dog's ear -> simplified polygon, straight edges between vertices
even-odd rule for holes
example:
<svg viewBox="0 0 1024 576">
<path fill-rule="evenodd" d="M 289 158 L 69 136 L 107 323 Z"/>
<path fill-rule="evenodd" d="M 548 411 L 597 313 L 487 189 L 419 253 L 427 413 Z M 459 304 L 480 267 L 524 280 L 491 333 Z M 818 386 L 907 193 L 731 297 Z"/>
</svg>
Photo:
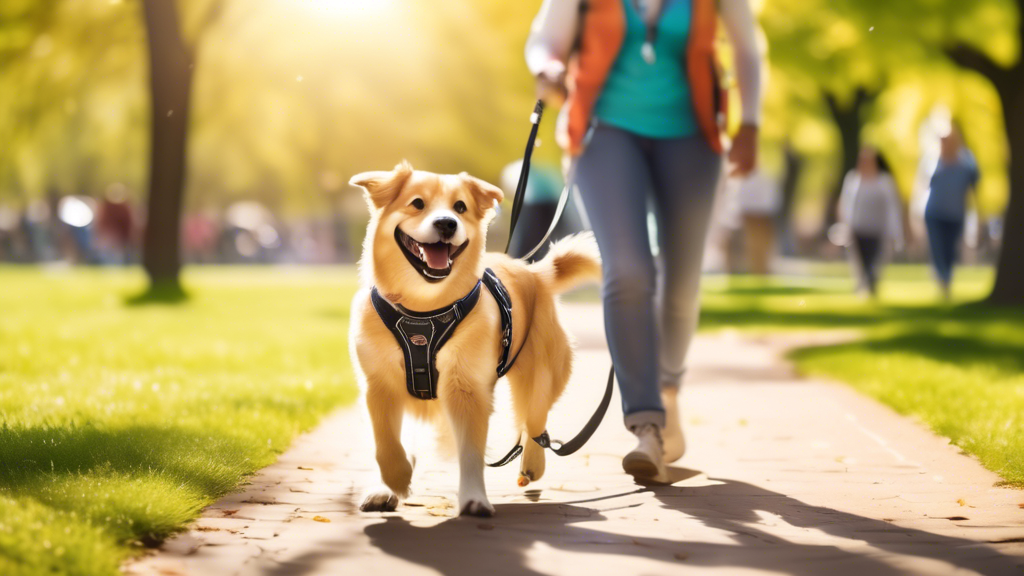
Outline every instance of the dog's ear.
<svg viewBox="0 0 1024 576">
<path fill-rule="evenodd" d="M 500 188 L 478 178 L 471 176 L 465 172 L 461 172 L 459 176 L 473 195 L 476 201 L 481 217 L 488 211 L 493 209 L 496 204 L 500 204 L 503 200 L 504 194 Z"/>
<path fill-rule="evenodd" d="M 404 185 L 413 173 L 413 167 L 404 159 L 391 171 L 374 171 L 361 173 L 354 176 L 349 180 L 349 184 L 361 187 L 365 190 L 367 199 L 373 207 L 379 209 L 384 207 L 396 198 Z"/>
</svg>

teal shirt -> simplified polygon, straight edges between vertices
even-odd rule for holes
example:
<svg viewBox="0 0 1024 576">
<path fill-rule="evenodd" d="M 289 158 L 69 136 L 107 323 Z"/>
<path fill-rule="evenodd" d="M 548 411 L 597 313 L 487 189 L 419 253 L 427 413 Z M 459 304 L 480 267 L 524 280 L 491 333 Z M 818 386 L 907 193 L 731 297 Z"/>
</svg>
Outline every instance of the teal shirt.
<svg viewBox="0 0 1024 576">
<path fill-rule="evenodd" d="M 693 111 L 689 84 L 685 72 L 685 57 L 691 22 L 691 0 L 665 0 L 654 45 L 656 54 L 655 63 L 649 64 L 643 59 L 641 51 L 646 35 L 646 26 L 632 0 L 623 0 L 626 18 L 626 32 L 622 47 L 615 61 L 596 104 L 594 114 L 600 121 L 645 137 L 660 138 L 675 138 L 692 136 L 697 133 L 697 126 Z"/>
</svg>

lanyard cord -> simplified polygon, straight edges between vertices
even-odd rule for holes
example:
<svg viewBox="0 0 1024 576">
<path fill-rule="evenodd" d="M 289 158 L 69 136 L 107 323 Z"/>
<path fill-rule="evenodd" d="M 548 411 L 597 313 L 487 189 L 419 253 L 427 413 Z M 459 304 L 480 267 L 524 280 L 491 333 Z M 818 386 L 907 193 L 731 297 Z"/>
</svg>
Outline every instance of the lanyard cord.
<svg viewBox="0 0 1024 576">
<path fill-rule="evenodd" d="M 656 56 L 654 45 L 657 39 L 660 21 L 666 5 L 669 0 L 660 0 L 657 11 L 649 21 L 645 8 L 651 0 L 647 0 L 641 3 L 641 0 L 632 0 L 632 4 L 645 25 L 645 40 L 642 46 L 641 51 L 642 56 L 648 64 L 654 64 Z"/>
</svg>

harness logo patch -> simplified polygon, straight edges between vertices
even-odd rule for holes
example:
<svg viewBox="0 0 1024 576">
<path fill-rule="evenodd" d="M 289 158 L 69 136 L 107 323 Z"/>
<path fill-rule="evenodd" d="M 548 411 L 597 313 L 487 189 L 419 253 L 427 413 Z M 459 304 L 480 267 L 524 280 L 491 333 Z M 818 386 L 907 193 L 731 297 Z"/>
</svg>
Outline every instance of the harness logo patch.
<svg viewBox="0 0 1024 576">
<path fill-rule="evenodd" d="M 410 337 L 410 342 L 415 345 L 420 346 L 425 346 L 429 343 L 426 337 L 420 334 L 415 334 Z"/>
</svg>

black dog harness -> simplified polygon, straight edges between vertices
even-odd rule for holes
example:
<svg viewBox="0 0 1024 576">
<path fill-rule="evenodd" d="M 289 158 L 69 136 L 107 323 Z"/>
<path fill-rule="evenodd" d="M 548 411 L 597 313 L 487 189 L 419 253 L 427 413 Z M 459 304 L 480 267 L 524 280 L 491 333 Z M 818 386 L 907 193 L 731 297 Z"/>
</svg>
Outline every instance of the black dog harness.
<svg viewBox="0 0 1024 576">
<path fill-rule="evenodd" d="M 499 306 L 502 337 L 502 349 L 497 370 L 498 377 L 502 377 L 511 369 L 519 353 L 509 359 L 513 340 L 512 325 L 512 302 L 507 290 L 491 269 L 486 269 L 482 278 L 466 296 L 445 307 L 427 312 L 411 311 L 400 305 L 394 305 L 381 296 L 375 286 L 371 292 L 372 304 L 385 325 L 395 337 L 404 354 L 406 371 L 407 391 L 415 398 L 426 400 L 437 399 L 438 371 L 436 365 L 436 354 L 449 339 L 463 319 L 473 310 L 479 299 L 481 284 L 485 285 Z"/>
</svg>

